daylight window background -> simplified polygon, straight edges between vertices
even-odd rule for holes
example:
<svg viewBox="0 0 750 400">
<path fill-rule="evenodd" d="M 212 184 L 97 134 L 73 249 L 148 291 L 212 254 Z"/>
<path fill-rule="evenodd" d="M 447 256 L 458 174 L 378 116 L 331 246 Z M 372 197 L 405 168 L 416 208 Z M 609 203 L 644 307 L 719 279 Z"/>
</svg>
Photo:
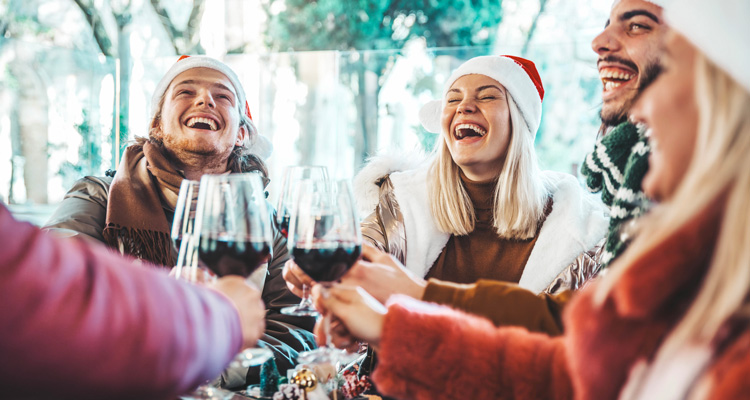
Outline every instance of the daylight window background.
<svg viewBox="0 0 750 400">
<path fill-rule="evenodd" d="M 89 175 L 103 175 L 107 169 L 114 169 L 128 140 L 147 134 L 149 102 L 157 82 L 180 54 L 205 54 L 223 60 L 237 72 L 245 88 L 255 122 L 274 145 L 274 153 L 268 161 L 271 174 L 271 198 L 275 198 L 284 167 L 297 164 L 325 164 L 336 178 L 352 178 L 369 157 L 381 151 L 431 151 L 438 137 L 423 130 L 416 116 L 422 104 L 437 97 L 449 72 L 471 56 L 512 53 L 535 61 L 545 86 L 542 123 L 535 142 L 543 168 L 575 173 L 584 155 L 592 148 L 599 126 L 598 115 L 601 87 L 590 42 L 605 24 L 611 0 L 439 0 L 425 1 L 293 0 L 0 0 L 0 200 L 10 205 L 17 216 L 42 224 L 76 179 Z"/>
</svg>

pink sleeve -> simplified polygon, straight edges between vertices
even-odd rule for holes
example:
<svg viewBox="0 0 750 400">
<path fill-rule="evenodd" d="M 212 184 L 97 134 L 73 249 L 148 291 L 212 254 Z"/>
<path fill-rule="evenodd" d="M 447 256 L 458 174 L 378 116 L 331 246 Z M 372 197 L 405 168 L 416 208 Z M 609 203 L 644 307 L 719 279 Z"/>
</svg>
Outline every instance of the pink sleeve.
<svg viewBox="0 0 750 400">
<path fill-rule="evenodd" d="M 131 261 L 112 253 L 102 246 L 94 246 L 89 242 L 55 238 L 28 224 L 15 221 L 5 207 L 0 203 L 0 355 L 0 385 L 6 395 L 16 393 L 30 396 L 124 399 L 169 397 L 186 391 L 204 381 L 217 377 L 241 346 L 241 327 L 236 309 L 219 293 L 175 281 L 156 269 L 133 265 Z"/>
<path fill-rule="evenodd" d="M 374 382 L 383 394 L 400 398 L 421 399 L 481 399 L 488 398 L 551 399 L 572 399 L 572 390 L 567 368 L 562 339 L 534 333 L 515 327 L 496 328 L 490 321 L 444 307 L 420 302 L 405 297 L 393 296 L 389 305 L 378 355 L 378 364 L 373 375 Z"/>
</svg>

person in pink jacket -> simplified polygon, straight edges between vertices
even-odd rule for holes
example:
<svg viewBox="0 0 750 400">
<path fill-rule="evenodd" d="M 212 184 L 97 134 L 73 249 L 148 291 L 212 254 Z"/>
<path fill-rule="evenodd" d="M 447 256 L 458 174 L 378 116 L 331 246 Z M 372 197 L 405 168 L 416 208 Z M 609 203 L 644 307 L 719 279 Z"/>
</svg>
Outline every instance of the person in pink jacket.
<svg viewBox="0 0 750 400">
<path fill-rule="evenodd" d="M 314 289 L 317 305 L 339 320 L 348 332 L 334 331 L 337 345 L 347 346 L 350 334 L 379 348 L 379 362 L 372 377 L 381 394 L 406 399 L 706 399 L 750 399 L 750 385 L 750 183 L 750 59 L 748 50 L 750 3 L 745 0 L 684 0 L 667 4 L 664 15 L 671 29 L 664 37 L 663 72 L 643 93 L 629 115 L 635 123 L 646 125 L 651 146 L 650 167 L 642 185 L 647 195 L 659 203 L 626 234 L 636 235 L 633 243 L 603 276 L 580 291 L 564 312 L 564 335 L 554 338 L 515 327 L 496 328 L 490 321 L 402 296 L 390 297 L 387 308 L 359 288 L 341 286 L 324 293 L 318 285 Z"/>
<path fill-rule="evenodd" d="M 148 266 L 139 266 L 99 245 L 79 239 L 61 239 L 13 218 L 7 208 L 0 202 L 0 398 L 153 399 L 171 399 L 218 375 L 242 348 L 252 346 L 263 332 L 265 310 L 258 291 L 247 285 L 241 277 L 223 277 L 210 289 L 174 280 L 164 272 Z"/>
</svg>

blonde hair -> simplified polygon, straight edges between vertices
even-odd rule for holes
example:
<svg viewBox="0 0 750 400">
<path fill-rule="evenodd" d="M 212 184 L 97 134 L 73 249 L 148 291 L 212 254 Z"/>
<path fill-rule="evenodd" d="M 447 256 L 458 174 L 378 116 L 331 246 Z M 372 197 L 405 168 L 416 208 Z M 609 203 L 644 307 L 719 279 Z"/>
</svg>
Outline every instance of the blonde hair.
<svg viewBox="0 0 750 400">
<path fill-rule="evenodd" d="M 528 239 L 535 235 L 540 221 L 544 215 L 544 209 L 549 197 L 548 185 L 542 178 L 533 144 L 533 137 L 512 97 L 508 92 L 507 97 L 512 128 L 508 150 L 498 177 L 494 192 L 493 209 L 493 225 L 501 238 L 514 239 Z M 455 235 L 466 235 L 474 230 L 476 219 L 473 205 L 461 180 L 459 166 L 453 161 L 444 137 L 437 149 L 437 154 L 431 166 L 429 187 L 430 205 L 438 230 Z"/>
<path fill-rule="evenodd" d="M 603 281 L 596 294 L 596 301 L 602 303 L 615 284 L 635 259 L 658 246 L 722 195 L 726 196 L 719 233 L 710 264 L 697 296 L 664 345 L 663 351 L 670 353 L 693 341 L 708 342 L 715 336 L 725 321 L 747 302 L 750 289 L 750 167 L 750 94 L 699 52 L 696 58 L 695 89 L 699 120 L 696 142 L 690 165 L 673 198 L 655 210 L 641 222 L 641 233 L 627 252 L 613 265 L 611 273 Z"/>
</svg>

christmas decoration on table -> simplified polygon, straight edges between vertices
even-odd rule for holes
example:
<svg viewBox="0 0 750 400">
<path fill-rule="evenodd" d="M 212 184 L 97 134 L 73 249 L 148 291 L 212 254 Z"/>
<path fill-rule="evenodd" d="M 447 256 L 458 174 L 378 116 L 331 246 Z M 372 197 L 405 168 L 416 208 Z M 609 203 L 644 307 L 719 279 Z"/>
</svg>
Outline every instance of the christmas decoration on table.
<svg viewBox="0 0 750 400">
<path fill-rule="evenodd" d="M 260 374 L 260 392 L 261 396 L 274 396 L 279 387 L 280 377 L 274 358 L 270 358 L 265 361 L 261 367 Z"/>
<path fill-rule="evenodd" d="M 372 384 L 367 376 L 359 377 L 356 369 L 350 369 L 344 371 L 342 375 L 343 381 L 341 386 L 341 390 L 346 399 L 354 399 L 361 395 L 372 387 Z"/>
<path fill-rule="evenodd" d="M 273 395 L 273 400 L 304 400 L 304 390 L 295 384 L 283 384 L 279 386 L 279 390 Z"/>
<path fill-rule="evenodd" d="M 306 368 L 301 368 L 295 372 L 294 376 L 291 378 L 290 383 L 298 385 L 301 388 L 308 392 L 313 390 L 317 387 L 318 379 L 317 377 L 311 369 L 304 367 Z"/>
</svg>

